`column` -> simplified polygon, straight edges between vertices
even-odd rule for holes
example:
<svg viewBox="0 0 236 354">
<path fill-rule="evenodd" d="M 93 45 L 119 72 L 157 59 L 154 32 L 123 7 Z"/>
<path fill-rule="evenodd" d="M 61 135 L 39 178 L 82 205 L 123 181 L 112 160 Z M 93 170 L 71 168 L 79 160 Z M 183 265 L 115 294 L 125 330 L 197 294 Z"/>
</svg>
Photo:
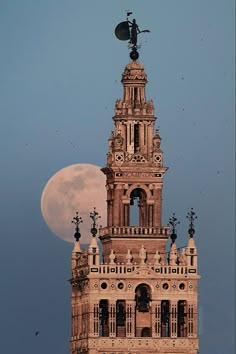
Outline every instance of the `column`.
<svg viewBox="0 0 236 354">
<path fill-rule="evenodd" d="M 152 318 L 152 336 L 155 337 L 161 337 L 161 301 L 153 301 L 152 304 L 153 309 Z"/>
<path fill-rule="evenodd" d="M 92 332 L 94 336 L 99 336 L 99 304 L 97 303 L 95 304 L 93 304 L 93 320 L 91 322 L 91 326 L 92 326 L 91 330 L 91 334 Z"/>
<path fill-rule="evenodd" d="M 153 205 L 148 205 L 148 223 L 147 227 L 148 226 L 152 227 L 153 225 Z"/>
<path fill-rule="evenodd" d="M 122 225 L 127 226 L 129 226 L 130 223 L 129 218 L 130 205 L 128 204 L 122 204 L 123 212 L 123 221 Z"/>
<path fill-rule="evenodd" d="M 135 327 L 134 328 L 135 320 L 134 316 L 135 312 L 135 308 L 134 301 L 126 301 L 126 337 L 134 337 Z"/>
<path fill-rule="evenodd" d="M 115 337 L 116 335 L 116 303 L 112 303 L 114 302 L 110 303 L 110 309 L 109 313 L 110 311 L 109 322 L 109 336 L 111 337 Z"/>
<path fill-rule="evenodd" d="M 157 188 L 159 189 L 154 189 L 153 193 L 154 195 L 154 197 L 153 197 L 155 201 L 153 215 L 153 225 L 154 227 L 159 226 L 161 226 L 161 203 L 162 205 L 161 198 L 161 189 Z"/>
<path fill-rule="evenodd" d="M 116 186 L 116 188 L 114 191 L 114 200 L 113 205 L 114 203 L 113 210 L 113 225 L 116 226 L 120 226 L 120 191 L 121 190 L 117 189 L 118 186 Z"/>
<path fill-rule="evenodd" d="M 176 338 L 177 336 L 177 303 L 175 302 L 171 302 L 170 320 L 171 330 L 171 336 L 172 338 Z"/>
<path fill-rule="evenodd" d="M 187 315 L 188 321 L 188 337 L 194 337 L 194 305 L 192 304 L 188 304 L 188 317 Z"/>
</svg>

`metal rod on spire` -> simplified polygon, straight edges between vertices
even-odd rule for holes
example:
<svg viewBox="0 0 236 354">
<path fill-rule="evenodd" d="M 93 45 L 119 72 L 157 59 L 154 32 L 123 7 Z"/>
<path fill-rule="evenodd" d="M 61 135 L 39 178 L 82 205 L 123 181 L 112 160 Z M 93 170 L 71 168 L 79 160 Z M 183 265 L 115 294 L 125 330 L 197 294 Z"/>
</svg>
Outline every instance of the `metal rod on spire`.
<svg viewBox="0 0 236 354">
<path fill-rule="evenodd" d="M 79 238 L 81 237 L 79 226 L 79 224 L 83 222 L 82 218 L 79 216 L 78 212 L 76 212 L 76 216 L 74 217 L 73 218 L 71 222 L 71 223 L 75 224 L 75 232 L 74 236 L 77 242 L 78 240 L 79 242 Z"/>
<path fill-rule="evenodd" d="M 192 210 L 194 209 L 192 207 L 189 213 L 188 211 L 186 218 L 190 221 L 189 228 L 188 232 L 191 238 L 192 238 L 195 232 L 193 221 L 197 219 L 196 213 Z"/>
<path fill-rule="evenodd" d="M 179 223 L 180 225 L 180 223 L 175 216 L 175 214 L 174 212 L 172 218 L 169 219 L 169 223 L 172 227 L 171 234 L 170 236 L 172 240 L 172 243 L 174 243 L 177 237 L 176 231 L 176 227 Z"/>
<path fill-rule="evenodd" d="M 95 236 L 97 233 L 97 227 L 96 229 L 97 224 L 96 223 L 97 219 L 101 218 L 96 210 L 96 208 L 95 206 L 93 212 L 90 212 L 90 219 L 91 217 L 93 221 L 92 225 L 91 230 L 92 235 Z"/>
</svg>

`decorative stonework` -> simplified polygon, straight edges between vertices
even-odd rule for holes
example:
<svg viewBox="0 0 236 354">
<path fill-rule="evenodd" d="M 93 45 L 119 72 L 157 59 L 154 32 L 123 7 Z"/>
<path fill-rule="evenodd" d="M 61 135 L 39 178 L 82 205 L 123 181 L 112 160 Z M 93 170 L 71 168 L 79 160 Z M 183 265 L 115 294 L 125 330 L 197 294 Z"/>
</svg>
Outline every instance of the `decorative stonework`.
<svg viewBox="0 0 236 354">
<path fill-rule="evenodd" d="M 142 162 L 140 163 L 145 163 L 148 161 L 143 157 L 145 156 L 143 156 L 139 153 L 133 155 L 131 161 L 129 162 L 134 163 L 139 163 Z"/>
<path fill-rule="evenodd" d="M 144 69 L 143 65 L 136 61 L 134 62 L 132 62 L 127 65 L 126 66 L 124 72 L 122 76 L 122 81 L 125 80 L 145 80 L 146 82 L 147 76 L 145 72 L 144 73 Z"/>
</svg>

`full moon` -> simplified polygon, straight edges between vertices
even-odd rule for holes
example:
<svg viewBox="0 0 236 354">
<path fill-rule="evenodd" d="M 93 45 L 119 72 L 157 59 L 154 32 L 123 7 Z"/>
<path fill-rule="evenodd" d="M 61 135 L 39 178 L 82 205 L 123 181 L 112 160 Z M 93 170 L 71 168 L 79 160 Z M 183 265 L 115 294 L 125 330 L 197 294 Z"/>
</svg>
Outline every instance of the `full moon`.
<svg viewBox="0 0 236 354">
<path fill-rule="evenodd" d="M 93 220 L 89 216 L 96 206 L 96 210 L 101 217 L 97 221 L 98 226 L 106 226 L 106 187 L 105 189 L 106 180 L 105 176 L 101 171 L 99 166 L 88 164 L 74 164 L 60 170 L 49 179 L 43 191 L 41 198 L 41 211 L 44 219 L 49 228 L 55 235 L 64 240 L 70 242 L 74 242 L 75 225 L 71 222 L 77 211 L 83 222 L 79 225 L 81 236 L 80 243 L 90 243 L 91 235 L 90 231 Z"/>
</svg>

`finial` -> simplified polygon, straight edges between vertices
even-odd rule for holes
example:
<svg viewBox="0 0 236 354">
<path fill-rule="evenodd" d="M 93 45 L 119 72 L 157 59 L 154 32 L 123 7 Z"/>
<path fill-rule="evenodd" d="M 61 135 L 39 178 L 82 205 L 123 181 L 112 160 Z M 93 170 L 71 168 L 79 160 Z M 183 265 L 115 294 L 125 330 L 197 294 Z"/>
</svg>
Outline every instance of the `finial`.
<svg viewBox="0 0 236 354">
<path fill-rule="evenodd" d="M 127 12 L 127 17 L 126 21 L 124 21 L 118 24 L 115 29 L 115 33 L 116 37 L 120 40 L 129 40 L 129 47 L 131 50 L 130 54 L 130 58 L 134 61 L 138 60 L 139 54 L 137 50 L 140 46 L 137 45 L 137 40 L 138 34 L 147 32 L 151 32 L 148 30 L 144 30 L 140 31 L 139 27 L 137 24 L 135 19 L 133 19 L 132 23 L 129 19 L 129 16 L 133 13 L 129 11 L 125 11 Z"/>
<path fill-rule="evenodd" d="M 189 222 L 190 220 L 189 228 L 188 232 L 191 238 L 192 238 L 195 232 L 193 221 L 197 219 L 196 213 L 192 210 L 194 209 L 192 207 L 189 213 L 188 211 L 186 218 L 188 218 Z"/>
<path fill-rule="evenodd" d="M 155 131 L 155 136 L 158 137 L 159 137 L 160 129 L 160 127 L 158 126 Z"/>
<path fill-rule="evenodd" d="M 76 231 L 74 235 L 74 236 L 77 242 L 78 240 L 79 242 L 79 239 L 81 236 L 79 228 L 79 224 L 83 222 L 82 218 L 80 216 L 79 218 L 78 212 L 76 212 L 76 216 L 74 217 L 73 218 L 71 222 L 71 223 L 75 224 L 75 231 Z"/>
<path fill-rule="evenodd" d="M 180 223 L 175 216 L 175 214 L 174 212 L 172 218 L 169 219 L 169 223 L 172 227 L 171 234 L 170 236 L 172 240 L 172 244 L 174 243 L 177 237 L 176 231 L 176 227 L 179 223 L 180 225 Z"/>
<path fill-rule="evenodd" d="M 96 229 L 97 224 L 96 223 L 97 219 L 101 218 L 101 215 L 100 217 L 97 211 L 96 213 L 96 209 L 95 206 L 93 212 L 90 212 L 90 218 L 92 218 L 93 222 L 91 226 L 91 232 L 93 236 L 96 236 L 97 232 L 97 227 Z"/>
</svg>

